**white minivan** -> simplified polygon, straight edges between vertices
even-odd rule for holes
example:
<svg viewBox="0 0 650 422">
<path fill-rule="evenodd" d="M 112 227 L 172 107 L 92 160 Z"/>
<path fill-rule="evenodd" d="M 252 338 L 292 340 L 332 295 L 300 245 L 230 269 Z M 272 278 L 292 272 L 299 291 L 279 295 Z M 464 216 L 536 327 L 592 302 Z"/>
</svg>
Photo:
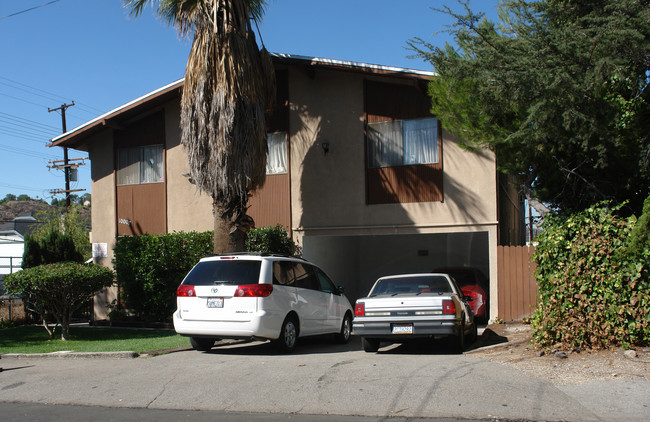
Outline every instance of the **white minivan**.
<svg viewBox="0 0 650 422">
<path fill-rule="evenodd" d="M 320 268 L 301 258 L 264 254 L 241 253 L 243 254 L 216 255 L 204 258 L 189 272 L 177 290 L 177 309 L 172 316 L 176 333 L 189 337 L 194 349 L 204 351 L 211 349 L 217 339 L 264 339 L 274 341 L 284 352 L 290 352 L 295 348 L 298 337 L 327 334 L 335 334 L 337 342 L 346 343 L 350 337 L 353 311 L 350 303 L 341 291 Z"/>
</svg>

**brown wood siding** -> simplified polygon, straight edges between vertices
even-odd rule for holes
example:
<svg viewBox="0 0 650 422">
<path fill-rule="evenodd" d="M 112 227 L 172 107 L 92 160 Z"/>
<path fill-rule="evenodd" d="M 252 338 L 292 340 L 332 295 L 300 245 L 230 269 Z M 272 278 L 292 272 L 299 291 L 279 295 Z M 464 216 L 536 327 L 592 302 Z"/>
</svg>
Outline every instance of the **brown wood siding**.
<svg viewBox="0 0 650 422">
<path fill-rule="evenodd" d="M 167 212 L 166 180 L 167 176 L 165 173 L 164 178 L 165 182 L 118 186 L 116 188 L 117 235 L 163 234 L 167 232 Z M 136 121 L 114 132 L 115 146 L 115 155 L 117 155 L 117 148 L 124 147 L 132 147 L 150 145 L 163 145 L 163 169 L 166 169 L 165 135 L 164 126 L 164 113 L 160 111 Z M 117 157 L 115 157 L 115 169 L 117 162 Z"/>
<path fill-rule="evenodd" d="M 534 275 L 535 271 L 535 265 L 532 259 L 535 249 L 534 247 L 520 246 L 497 246 L 498 284 L 498 317 L 505 321 L 521 320 L 532 315 L 536 306 L 537 296 L 537 287 Z"/>
<path fill-rule="evenodd" d="M 290 192 L 290 181 L 288 173 L 279 175 L 267 175 L 264 187 L 257 191 L 249 200 L 249 208 L 248 213 L 254 220 L 256 227 L 274 226 L 280 223 L 286 230 L 290 231 L 291 227 Z"/>
<path fill-rule="evenodd" d="M 291 208 L 290 185 L 290 173 L 285 174 L 267 175 L 264 186 L 253 193 L 248 202 L 249 208 L 247 214 L 253 218 L 256 227 L 274 226 L 280 224 L 291 234 Z M 276 70 L 276 102 L 272 113 L 267 116 L 267 132 L 286 132 L 289 138 L 289 87 L 287 70 Z M 287 165 L 290 170 L 290 158 L 289 141 L 287 138 Z"/>
<path fill-rule="evenodd" d="M 397 203 L 442 201 L 442 170 L 440 165 L 430 164 L 367 169 L 368 204 Z"/>
<path fill-rule="evenodd" d="M 146 233 L 153 234 L 161 234 L 166 233 L 166 195 L 164 183 L 151 183 L 149 184 L 119 186 L 117 188 L 117 213 L 118 223 L 117 227 L 118 235 L 138 235 Z"/>
<path fill-rule="evenodd" d="M 366 195 L 368 204 L 423 202 L 443 201 L 442 129 L 438 120 L 438 152 L 439 162 L 434 164 L 413 165 L 379 168 L 366 168 Z M 366 123 L 431 117 L 430 110 L 430 101 L 426 93 L 426 86 L 421 80 L 415 85 L 402 85 L 382 83 L 373 81 L 365 81 L 365 115 Z"/>
</svg>

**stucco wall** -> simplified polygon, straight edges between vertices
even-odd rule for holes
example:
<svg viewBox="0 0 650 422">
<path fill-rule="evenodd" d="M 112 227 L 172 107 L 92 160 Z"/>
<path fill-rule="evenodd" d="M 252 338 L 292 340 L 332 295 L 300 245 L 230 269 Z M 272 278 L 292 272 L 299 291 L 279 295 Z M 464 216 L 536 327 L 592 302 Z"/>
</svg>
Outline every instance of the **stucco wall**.
<svg viewBox="0 0 650 422">
<path fill-rule="evenodd" d="M 309 231 L 359 227 L 406 226 L 422 231 L 440 229 L 444 230 L 456 226 L 496 224 L 496 168 L 494 154 L 489 151 L 471 152 L 461 149 L 452 135 L 443 129 L 443 202 L 366 205 L 365 186 L 365 146 L 363 129 L 364 109 L 363 76 L 331 71 L 317 71 L 313 79 L 304 73 L 291 70 L 290 75 L 291 109 L 290 113 L 293 229 Z M 329 152 L 325 155 L 320 145 L 324 142 L 329 143 Z"/>
<path fill-rule="evenodd" d="M 91 211 L 92 231 L 89 238 L 92 243 L 107 243 L 107 256 L 102 258 L 94 258 L 95 263 L 112 268 L 113 250 L 115 245 L 116 225 L 115 179 L 113 169 L 113 135 L 111 130 L 107 130 L 100 133 L 91 139 L 88 152 L 91 163 L 91 186 L 92 204 Z M 94 304 L 95 319 L 105 319 L 108 312 L 107 306 L 117 297 L 117 288 L 111 288 L 95 297 Z"/>
<path fill-rule="evenodd" d="M 213 229 L 212 209 L 211 200 L 208 195 L 199 193 L 195 186 L 190 183 L 186 175 L 189 171 L 186 153 L 180 143 L 180 109 L 178 101 L 166 103 L 165 110 L 166 163 L 167 199 L 167 222 L 168 232 L 181 231 L 207 231 Z"/>
</svg>

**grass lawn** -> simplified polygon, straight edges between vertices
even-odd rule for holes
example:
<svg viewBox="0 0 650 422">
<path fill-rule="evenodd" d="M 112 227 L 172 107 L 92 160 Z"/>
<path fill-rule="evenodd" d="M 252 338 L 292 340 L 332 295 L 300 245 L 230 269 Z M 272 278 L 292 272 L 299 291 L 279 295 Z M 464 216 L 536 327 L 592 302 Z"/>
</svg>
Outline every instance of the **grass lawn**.
<svg viewBox="0 0 650 422">
<path fill-rule="evenodd" d="M 23 326 L 0 330 L 0 353 L 46 353 L 59 351 L 88 352 L 133 351 L 140 353 L 189 346 L 189 339 L 176 334 L 174 330 L 161 330 L 97 327 L 71 327 L 69 341 L 62 341 L 60 337 L 60 327 L 57 327 L 55 338 L 51 339 L 42 326 Z"/>
</svg>

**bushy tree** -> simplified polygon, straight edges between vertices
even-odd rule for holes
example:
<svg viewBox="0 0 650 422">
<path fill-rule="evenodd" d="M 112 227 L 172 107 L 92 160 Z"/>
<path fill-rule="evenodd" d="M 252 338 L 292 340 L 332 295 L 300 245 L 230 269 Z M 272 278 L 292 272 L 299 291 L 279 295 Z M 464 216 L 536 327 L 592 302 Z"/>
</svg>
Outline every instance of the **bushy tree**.
<svg viewBox="0 0 650 422">
<path fill-rule="evenodd" d="M 74 204 L 67 209 L 53 207 L 37 213 L 35 217 L 40 223 L 31 233 L 30 237 L 41 243 L 53 233 L 57 233 L 62 237 L 66 237 L 71 239 L 77 252 L 81 255 L 81 259 L 70 259 L 74 261 L 90 259 L 92 253 L 91 246 L 89 239 L 89 222 L 80 214 L 81 206 Z M 55 261 L 50 261 L 41 263 L 57 262 Z"/>
<path fill-rule="evenodd" d="M 52 337 L 53 333 L 48 327 L 45 313 L 52 315 L 61 326 L 62 330 L 61 339 L 69 340 L 69 330 L 72 314 L 95 295 L 98 291 L 113 284 L 113 273 L 110 269 L 93 264 L 84 264 L 69 262 L 60 262 L 52 264 L 41 265 L 20 271 L 6 276 L 3 281 L 6 290 L 9 294 L 21 296 L 28 303 L 32 305 L 31 310 L 38 312 L 43 318 L 44 325 Z"/>
<path fill-rule="evenodd" d="M 51 230 L 43 236 L 26 235 L 24 251 L 22 262 L 22 268 L 25 269 L 35 267 L 41 265 L 59 262 L 83 262 L 84 258 L 77 248 L 72 237 L 57 230 Z"/>
<path fill-rule="evenodd" d="M 501 4 L 498 23 L 494 23 L 471 11 L 467 1 L 458 1 L 466 9 L 458 14 L 447 7 L 438 11 L 453 16 L 457 21 L 450 29 L 457 46 L 438 47 L 417 38 L 408 43 L 417 55 L 431 62 L 437 74 L 428 88 L 432 99 L 432 112 L 441 119 L 447 129 L 464 139 L 468 147 L 487 146 L 495 150 L 500 169 L 519 177 L 528 194 L 561 209 L 578 211 L 602 200 L 628 201 L 632 213 L 640 213 L 643 201 L 650 189 L 650 91 L 648 87 L 650 62 L 650 3 L 646 0 L 599 0 L 587 1 L 547 0 L 536 1 L 504 0 Z"/>
</svg>

